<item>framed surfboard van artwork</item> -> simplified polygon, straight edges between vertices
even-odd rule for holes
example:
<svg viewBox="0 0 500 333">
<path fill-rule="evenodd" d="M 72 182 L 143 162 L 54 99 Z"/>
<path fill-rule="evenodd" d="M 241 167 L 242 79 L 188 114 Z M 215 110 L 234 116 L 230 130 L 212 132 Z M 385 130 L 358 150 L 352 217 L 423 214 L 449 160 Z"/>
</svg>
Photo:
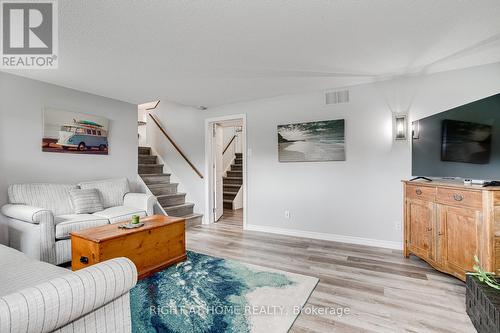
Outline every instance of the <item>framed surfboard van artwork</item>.
<svg viewBox="0 0 500 333">
<path fill-rule="evenodd" d="M 51 108 L 45 108 L 43 111 L 43 128 L 42 151 L 47 152 L 67 153 L 78 154 L 96 154 L 107 155 L 109 148 L 108 141 L 109 119 L 99 116 L 62 110 Z"/>
</svg>

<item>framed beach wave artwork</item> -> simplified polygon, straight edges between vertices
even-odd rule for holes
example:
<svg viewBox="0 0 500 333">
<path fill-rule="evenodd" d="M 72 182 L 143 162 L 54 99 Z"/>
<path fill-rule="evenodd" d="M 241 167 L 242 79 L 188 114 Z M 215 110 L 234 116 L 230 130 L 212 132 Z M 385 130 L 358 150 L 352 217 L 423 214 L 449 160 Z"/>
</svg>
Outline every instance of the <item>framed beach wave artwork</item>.
<svg viewBox="0 0 500 333">
<path fill-rule="evenodd" d="M 45 108 L 43 112 L 43 128 L 42 151 L 47 152 L 67 153 L 78 154 L 93 154 L 108 155 L 108 149 L 109 119 L 94 115 L 67 111 L 49 108 Z"/>
<path fill-rule="evenodd" d="M 331 161 L 346 161 L 345 146 L 345 119 L 338 120 L 330 120 L 290 124 L 284 125 L 278 125 L 278 156 L 280 162 L 308 162 Z"/>
</svg>

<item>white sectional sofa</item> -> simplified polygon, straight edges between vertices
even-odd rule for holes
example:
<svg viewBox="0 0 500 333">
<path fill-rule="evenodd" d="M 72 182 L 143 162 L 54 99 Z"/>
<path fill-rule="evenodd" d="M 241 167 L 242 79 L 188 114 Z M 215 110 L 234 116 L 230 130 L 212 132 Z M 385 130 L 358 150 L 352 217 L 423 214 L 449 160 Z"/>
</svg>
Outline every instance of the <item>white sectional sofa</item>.
<svg viewBox="0 0 500 333">
<path fill-rule="evenodd" d="M 128 180 L 124 178 L 71 184 L 18 184 L 9 186 L 8 194 L 9 204 L 2 207 L 1 212 L 8 218 L 9 242 L 10 247 L 20 250 L 32 258 L 58 265 L 71 261 L 71 247 L 70 232 L 127 220 L 133 215 L 145 216 L 153 215 L 153 208 L 156 202 L 155 196 L 141 193 L 130 193 Z M 96 189 L 101 197 L 103 210 L 90 214 L 76 214 L 70 196 L 70 191 L 77 188 L 88 189 Z"/>
<path fill-rule="evenodd" d="M 20 333 L 43 332 L 91 332 L 124 333 L 131 332 L 130 289 L 134 287 L 137 281 L 137 271 L 135 266 L 128 258 L 118 258 L 100 263 L 75 272 L 53 265 L 35 260 L 14 249 L 0 245 L 0 332 Z"/>
</svg>

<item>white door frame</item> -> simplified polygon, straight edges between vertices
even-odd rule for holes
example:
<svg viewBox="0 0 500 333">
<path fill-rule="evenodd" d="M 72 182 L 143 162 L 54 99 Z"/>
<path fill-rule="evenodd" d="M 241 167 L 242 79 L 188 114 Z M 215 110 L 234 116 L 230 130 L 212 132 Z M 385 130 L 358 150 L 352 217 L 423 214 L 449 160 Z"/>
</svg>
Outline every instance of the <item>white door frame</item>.
<svg viewBox="0 0 500 333">
<path fill-rule="evenodd" d="M 215 203 L 213 212 L 214 216 L 214 221 L 218 221 L 223 215 L 224 210 L 223 195 L 223 174 L 225 173 L 223 170 L 223 151 L 224 147 L 223 128 L 220 123 L 212 123 L 213 129 L 213 136 L 214 140 L 212 150 L 212 157 L 216 157 L 213 164 L 214 176 L 213 182 L 214 190 L 211 192 L 215 194 Z"/>
<path fill-rule="evenodd" d="M 243 135 L 242 150 L 244 158 L 243 159 L 243 229 L 246 229 L 248 208 L 247 201 L 247 159 L 248 161 L 247 152 L 247 139 L 246 114 L 236 114 L 232 115 L 210 118 L 205 119 L 205 173 L 207 176 L 205 180 L 205 214 L 206 218 L 204 223 L 208 224 L 215 223 L 214 218 L 213 209 L 215 201 L 214 194 L 214 186 L 213 157 L 212 153 L 213 141 L 213 135 L 212 128 L 214 123 L 232 120 L 242 120 Z"/>
</svg>

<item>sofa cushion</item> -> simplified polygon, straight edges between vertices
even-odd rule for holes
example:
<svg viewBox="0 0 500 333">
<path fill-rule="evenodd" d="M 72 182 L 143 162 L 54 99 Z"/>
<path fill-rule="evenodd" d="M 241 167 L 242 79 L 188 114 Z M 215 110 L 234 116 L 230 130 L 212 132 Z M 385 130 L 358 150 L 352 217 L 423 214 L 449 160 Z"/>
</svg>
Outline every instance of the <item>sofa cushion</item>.
<svg viewBox="0 0 500 333">
<path fill-rule="evenodd" d="M 70 238 L 70 233 L 76 231 L 104 225 L 109 224 L 109 222 L 107 218 L 94 215 L 90 214 L 69 214 L 67 215 L 60 215 L 55 217 L 55 224 L 56 222 L 55 233 L 56 239 L 65 239 Z"/>
<path fill-rule="evenodd" d="M 145 217 L 147 213 L 143 210 L 135 208 L 124 206 L 117 206 L 115 207 L 108 208 L 100 212 L 97 212 L 91 215 L 94 215 L 109 219 L 110 223 L 115 223 L 130 220 L 133 215 L 137 215 L 141 217 Z"/>
<path fill-rule="evenodd" d="M 93 213 L 98 211 L 102 211 L 104 208 L 101 200 L 99 191 L 96 189 L 71 189 L 70 192 L 71 200 L 76 214 L 80 214 Z"/>
<path fill-rule="evenodd" d="M 85 182 L 78 184 L 82 189 L 97 189 L 101 196 L 102 201 L 104 208 L 106 208 L 123 205 L 123 201 L 124 195 L 130 191 L 129 186 L 128 180 L 125 178 L 118 179 L 111 179 L 99 181 Z"/>
<path fill-rule="evenodd" d="M 4 296 L 39 283 L 41 283 L 68 273 L 69 271 L 63 268 L 33 259 L 21 252 L 0 244 L 0 297 Z"/>
<path fill-rule="evenodd" d="M 8 187 L 8 194 L 9 202 L 13 204 L 20 204 L 48 209 L 54 213 L 54 215 L 70 214 L 74 212 L 69 194 L 70 190 L 78 188 L 77 185 L 67 184 L 15 184 Z"/>
</svg>

